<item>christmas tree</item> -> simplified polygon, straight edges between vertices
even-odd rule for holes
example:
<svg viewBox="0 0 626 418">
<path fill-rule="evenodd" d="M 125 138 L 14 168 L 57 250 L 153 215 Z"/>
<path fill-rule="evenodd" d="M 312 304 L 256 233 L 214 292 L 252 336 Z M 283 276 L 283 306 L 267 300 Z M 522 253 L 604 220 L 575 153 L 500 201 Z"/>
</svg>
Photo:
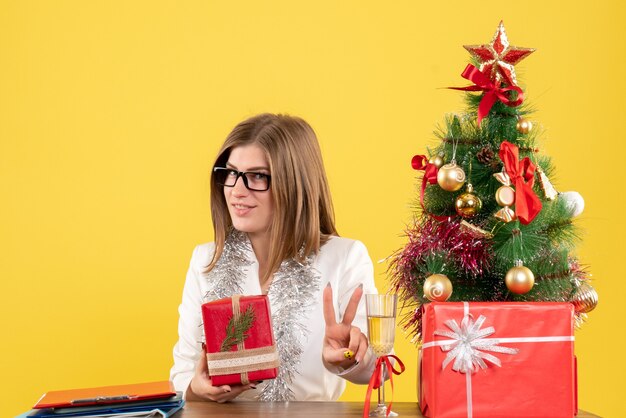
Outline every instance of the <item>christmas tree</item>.
<svg viewBox="0 0 626 418">
<path fill-rule="evenodd" d="M 416 155 L 412 161 L 413 168 L 419 171 L 419 200 L 415 206 L 414 222 L 407 228 L 407 245 L 393 256 L 389 269 L 394 289 L 399 293 L 406 313 L 405 327 L 411 330 L 419 342 L 421 325 L 421 305 L 430 301 L 568 301 L 574 304 L 578 326 L 597 303 L 597 295 L 589 283 L 589 275 L 573 253 L 579 236 L 574 220 L 584 209 L 584 201 L 577 192 L 559 193 L 548 179 L 555 173 L 550 158 L 540 153 L 540 132 L 529 119 L 530 111 L 516 77 L 514 66 L 535 50 L 510 46 L 501 21 L 490 44 L 464 46 L 474 59 L 461 75 L 474 84 L 467 87 L 451 87 L 466 92 L 467 109 L 464 113 L 449 115 L 435 133 L 440 143 L 426 155 Z"/>
</svg>

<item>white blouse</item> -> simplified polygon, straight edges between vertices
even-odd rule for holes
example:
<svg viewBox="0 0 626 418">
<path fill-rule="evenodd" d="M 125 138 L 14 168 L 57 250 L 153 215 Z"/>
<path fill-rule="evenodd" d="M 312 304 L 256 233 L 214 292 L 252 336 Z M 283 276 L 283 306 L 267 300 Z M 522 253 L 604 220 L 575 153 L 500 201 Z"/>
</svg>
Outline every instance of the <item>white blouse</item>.
<svg viewBox="0 0 626 418">
<path fill-rule="evenodd" d="M 322 352 L 325 329 L 322 294 L 324 288 L 329 282 L 333 290 L 333 302 L 338 322 L 340 321 L 352 293 L 362 283 L 364 294 L 377 293 L 373 277 L 373 267 L 365 246 L 359 241 L 332 236 L 321 248 L 312 265 L 320 279 L 316 302 L 308 312 L 303 322 L 309 332 L 302 346 L 302 354 L 298 367 L 298 375 L 294 376 L 291 388 L 297 401 L 325 401 L 336 400 L 346 388 L 344 379 L 361 384 L 367 384 L 375 366 L 375 357 L 370 349 L 360 363 L 344 371 L 326 364 L 322 359 Z M 202 322 L 201 307 L 203 298 L 209 287 L 206 275 L 202 273 L 210 261 L 214 250 L 214 243 L 196 246 L 192 256 L 184 287 L 182 301 L 179 307 L 178 341 L 173 350 L 174 364 L 169 375 L 177 391 L 185 393 L 194 374 L 196 364 L 201 355 Z M 244 268 L 245 280 L 242 286 L 244 295 L 257 295 L 262 294 L 259 281 L 258 264 L 254 252 L 249 250 L 248 255 L 252 264 Z M 359 327 L 367 336 L 367 325 L 364 298 L 361 299 L 353 325 Z M 263 382 L 254 389 L 245 391 L 236 399 L 251 400 L 263 389 Z M 275 301 L 278 296 L 273 294 L 271 286 L 268 295 L 271 309 L 274 310 Z"/>
</svg>

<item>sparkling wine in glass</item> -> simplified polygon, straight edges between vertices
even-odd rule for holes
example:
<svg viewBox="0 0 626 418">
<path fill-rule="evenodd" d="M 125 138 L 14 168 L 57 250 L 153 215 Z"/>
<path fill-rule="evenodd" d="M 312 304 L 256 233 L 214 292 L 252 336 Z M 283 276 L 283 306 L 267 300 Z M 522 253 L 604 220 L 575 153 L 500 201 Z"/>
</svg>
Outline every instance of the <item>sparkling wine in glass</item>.
<svg viewBox="0 0 626 418">
<path fill-rule="evenodd" d="M 368 321 L 368 326 L 369 344 L 377 357 L 390 354 L 393 348 L 395 336 L 395 326 L 397 299 L 397 295 L 393 294 L 366 294 L 366 309 Z M 371 411 L 369 417 L 399 416 L 397 413 L 390 411 L 388 415 L 384 397 L 384 383 L 385 367 L 383 362 L 383 367 L 381 367 L 381 384 L 378 390 L 378 403 L 377 408 Z"/>
</svg>

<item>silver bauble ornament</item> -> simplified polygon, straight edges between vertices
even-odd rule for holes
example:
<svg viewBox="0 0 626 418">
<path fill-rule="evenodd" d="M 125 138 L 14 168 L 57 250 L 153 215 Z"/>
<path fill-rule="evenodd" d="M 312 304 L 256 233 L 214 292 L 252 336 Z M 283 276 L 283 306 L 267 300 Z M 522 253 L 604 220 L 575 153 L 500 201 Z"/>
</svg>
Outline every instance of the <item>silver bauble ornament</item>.
<svg viewBox="0 0 626 418">
<path fill-rule="evenodd" d="M 570 211 L 572 217 L 576 217 L 580 215 L 584 211 L 585 203 L 583 197 L 578 192 L 574 191 L 570 191 L 566 192 L 562 192 L 558 194 L 558 198 L 564 200 Z"/>
</svg>

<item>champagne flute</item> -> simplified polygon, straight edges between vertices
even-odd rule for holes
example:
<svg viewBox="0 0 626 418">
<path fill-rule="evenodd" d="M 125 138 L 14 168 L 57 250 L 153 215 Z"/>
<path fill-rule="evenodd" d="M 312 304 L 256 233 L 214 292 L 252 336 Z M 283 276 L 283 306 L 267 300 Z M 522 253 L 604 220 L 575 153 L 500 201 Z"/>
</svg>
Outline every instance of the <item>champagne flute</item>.
<svg viewBox="0 0 626 418">
<path fill-rule="evenodd" d="M 397 299 L 397 295 L 393 294 L 366 294 L 366 308 L 368 323 L 369 344 L 377 357 L 390 354 L 393 348 L 395 336 L 395 326 Z M 381 383 L 378 389 L 378 404 L 376 409 L 371 411 L 369 417 L 399 416 L 390 410 L 387 416 L 387 408 L 385 404 L 384 384 L 385 368 L 384 362 L 381 368 Z"/>
</svg>

